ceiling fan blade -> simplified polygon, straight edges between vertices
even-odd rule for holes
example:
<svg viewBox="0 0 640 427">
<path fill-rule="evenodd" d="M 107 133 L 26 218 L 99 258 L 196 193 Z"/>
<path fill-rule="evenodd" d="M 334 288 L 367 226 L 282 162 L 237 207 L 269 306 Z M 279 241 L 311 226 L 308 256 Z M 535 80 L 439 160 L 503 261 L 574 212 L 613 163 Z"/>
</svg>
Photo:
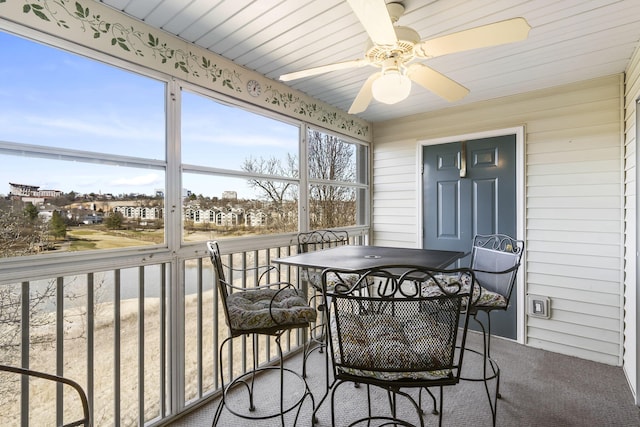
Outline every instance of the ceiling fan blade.
<svg viewBox="0 0 640 427">
<path fill-rule="evenodd" d="M 527 21 L 523 18 L 519 17 L 469 29 L 428 40 L 423 41 L 415 45 L 414 51 L 418 57 L 429 58 L 452 53 L 473 49 L 492 46 L 520 41 L 526 39 L 531 28 Z"/>
<path fill-rule="evenodd" d="M 372 89 L 372 85 L 375 80 L 381 76 L 381 72 L 376 72 L 369 77 L 365 82 L 358 93 L 351 106 L 348 112 L 350 114 L 356 114 L 365 111 L 373 98 Z"/>
<path fill-rule="evenodd" d="M 369 64 L 369 61 L 365 59 L 357 59 L 354 60 L 321 66 L 295 72 L 284 74 L 278 78 L 282 81 L 289 81 L 297 79 L 316 75 L 328 72 L 351 68 L 358 68 Z"/>
<path fill-rule="evenodd" d="M 355 14 L 364 27 L 370 38 L 374 44 L 383 45 L 394 45 L 397 41 L 397 37 L 384 0 L 347 0 Z"/>
<path fill-rule="evenodd" d="M 419 63 L 414 63 L 409 66 L 407 70 L 407 76 L 413 81 L 430 91 L 450 102 L 453 102 L 463 98 L 469 93 L 468 89 L 451 79 L 423 64 Z"/>
</svg>

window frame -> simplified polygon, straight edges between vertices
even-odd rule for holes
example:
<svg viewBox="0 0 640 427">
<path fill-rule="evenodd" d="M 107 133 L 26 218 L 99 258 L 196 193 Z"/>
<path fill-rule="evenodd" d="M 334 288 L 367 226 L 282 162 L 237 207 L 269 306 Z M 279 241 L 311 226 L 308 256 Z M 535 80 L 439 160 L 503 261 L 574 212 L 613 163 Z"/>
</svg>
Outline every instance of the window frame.
<svg viewBox="0 0 640 427">
<path fill-rule="evenodd" d="M 213 102 L 218 103 L 230 108 L 237 108 L 249 113 L 280 122 L 298 128 L 298 164 L 299 176 L 301 176 L 301 152 L 300 147 L 303 143 L 303 131 L 305 123 L 281 114 L 252 105 L 203 87 L 191 83 L 179 81 L 175 98 L 179 109 L 182 105 L 182 92 L 187 91 L 209 99 Z M 180 180 L 182 189 L 182 175 L 186 173 L 228 178 L 250 179 L 255 178 L 288 183 L 298 186 L 298 197 L 300 206 L 302 179 L 277 175 L 251 173 L 236 169 L 228 169 L 212 166 L 198 165 L 182 163 L 180 154 L 177 155 L 180 162 Z M 202 241 L 184 241 L 183 232 L 184 220 L 180 219 L 180 248 L 202 245 Z M 180 111 L 180 119 L 177 123 L 176 136 L 176 152 L 181 153 L 182 144 L 180 124 L 183 116 Z M 229 240 L 235 239 L 245 240 L 265 235 L 245 235 L 224 239 Z M 300 229 L 301 217 L 298 212 L 298 229 Z M 219 225 L 217 219 L 214 224 Z M 275 234 L 288 234 L 286 232 Z M 182 206 L 182 200 L 179 205 Z"/>
<path fill-rule="evenodd" d="M 21 38 L 29 42 L 39 44 L 47 48 L 58 50 L 119 69 L 123 72 L 132 73 L 140 77 L 152 79 L 164 85 L 163 97 L 165 106 L 164 146 L 165 160 L 73 149 L 69 148 L 46 146 L 0 140 L 0 154 L 32 157 L 46 159 L 129 167 L 159 170 L 164 171 L 164 182 L 165 190 L 164 205 L 167 213 L 164 225 L 164 242 L 160 244 L 138 246 L 121 248 L 52 253 L 42 255 L 34 254 L 4 258 L 0 258 L 0 266 L 11 274 L 14 267 L 16 274 L 25 266 L 33 266 L 34 271 L 46 267 L 49 272 L 69 270 L 68 265 L 79 259 L 97 263 L 98 268 L 111 268 L 126 265 L 136 266 L 150 256 L 166 254 L 171 245 L 169 239 L 171 225 L 169 203 L 167 196 L 171 172 L 169 127 L 171 116 L 169 110 L 172 78 L 161 72 L 125 61 L 62 39 L 20 26 L 2 25 L 0 31 L 14 37 Z M 163 260 L 169 260 L 170 256 L 163 256 Z M 7 281 L 3 280 L 0 283 L 10 282 L 8 275 Z M 56 268 L 51 269 L 51 264 L 56 264 Z M 42 273 L 43 277 L 50 274 Z"/>
<path fill-rule="evenodd" d="M 310 189 L 312 185 L 324 185 L 353 188 L 357 195 L 364 191 L 364 198 L 356 198 L 357 219 L 363 223 L 339 228 L 346 229 L 353 227 L 370 227 L 371 197 L 371 144 L 361 141 L 315 125 L 310 125 L 306 124 L 304 128 L 304 140 L 300 147 L 305 151 L 300 157 L 306 160 L 304 163 L 305 172 L 305 208 L 307 213 L 304 218 L 305 222 L 301 226 L 301 232 L 306 232 L 311 231 L 310 216 Z M 309 177 L 308 150 L 309 144 L 308 137 L 310 131 L 318 131 L 338 138 L 343 142 L 353 144 L 366 151 L 359 153 L 356 148 L 356 176 L 361 177 L 363 182 L 359 180 L 354 182 L 336 181 L 313 178 Z M 364 171 L 362 164 L 364 161 Z"/>
<path fill-rule="evenodd" d="M 184 242 L 182 238 L 182 209 L 175 208 L 181 205 L 181 178 L 183 172 L 209 174 L 235 178 L 256 178 L 271 179 L 298 185 L 298 230 L 304 231 L 309 229 L 309 184 L 327 182 L 308 178 L 308 161 L 300 161 L 307 158 L 307 133 L 309 128 L 338 137 L 345 142 L 356 144 L 366 149 L 366 155 L 357 162 L 365 161 L 366 183 L 359 183 L 330 181 L 332 185 L 343 185 L 366 191 L 366 200 L 357 201 L 364 208 L 360 216 L 364 222 L 350 228 L 361 229 L 370 227 L 371 173 L 371 143 L 348 136 L 326 128 L 275 112 L 165 74 L 159 71 L 125 61 L 77 44 L 45 34 L 33 29 L 3 25 L 0 30 L 12 36 L 17 37 L 54 49 L 58 49 L 113 67 L 165 83 L 165 160 L 159 160 L 88 151 L 0 141 L 0 153 L 14 155 L 30 155 L 35 157 L 119 166 L 139 167 L 163 170 L 165 175 L 164 216 L 164 244 L 110 249 L 102 249 L 0 258 L 0 265 L 17 271 L 24 266 L 58 264 L 60 270 L 64 271 L 65 265 L 72 264 L 80 259 L 95 262 L 105 268 L 123 265 L 122 260 L 127 259 L 124 265 L 137 265 L 151 256 L 167 259 L 194 253 L 193 248 L 201 246 L 200 242 Z M 181 93 L 183 89 L 208 97 L 217 102 L 282 122 L 299 128 L 298 151 L 299 178 L 268 175 L 250 174 L 246 172 L 181 163 L 180 151 Z M 229 240 L 266 239 L 265 235 L 228 238 Z"/>
</svg>

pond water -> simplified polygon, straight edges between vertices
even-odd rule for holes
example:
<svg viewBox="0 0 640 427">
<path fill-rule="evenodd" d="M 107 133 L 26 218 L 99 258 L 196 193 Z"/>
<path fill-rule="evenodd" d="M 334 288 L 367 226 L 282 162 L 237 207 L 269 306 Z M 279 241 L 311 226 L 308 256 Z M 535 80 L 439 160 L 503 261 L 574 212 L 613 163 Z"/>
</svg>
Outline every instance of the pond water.
<svg viewBox="0 0 640 427">
<path fill-rule="evenodd" d="M 86 305 L 87 293 L 88 275 L 64 276 L 65 309 Z M 115 298 L 115 289 L 116 275 L 114 270 L 103 272 L 96 272 L 93 279 L 94 297 L 97 303 L 106 303 L 113 302 Z M 40 309 L 47 312 L 55 311 L 56 305 L 55 289 L 56 285 L 56 279 L 30 281 L 30 291 L 33 299 L 45 294 L 49 296 L 41 299 Z M 140 295 L 140 272 L 139 267 L 120 269 L 120 300 L 137 299 Z M 144 298 L 159 298 L 161 294 L 161 271 L 163 265 L 144 266 Z M 196 294 L 198 285 L 198 266 L 188 264 L 185 268 L 185 295 Z M 202 275 L 202 286 L 204 292 L 213 288 L 213 269 L 203 262 Z M 20 293 L 20 284 L 6 286 L 13 286 L 16 293 Z M 165 289 L 166 293 L 169 294 L 169 289 Z"/>
</svg>

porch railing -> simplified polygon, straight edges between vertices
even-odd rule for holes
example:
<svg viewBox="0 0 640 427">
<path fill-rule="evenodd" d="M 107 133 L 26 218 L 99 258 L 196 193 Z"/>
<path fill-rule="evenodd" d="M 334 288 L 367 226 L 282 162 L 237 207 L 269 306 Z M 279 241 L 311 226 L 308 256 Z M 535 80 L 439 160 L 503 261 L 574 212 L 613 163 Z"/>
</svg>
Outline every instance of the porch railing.
<svg viewBox="0 0 640 427">
<path fill-rule="evenodd" d="M 29 279 L 29 271 L 25 270 L 25 278 L 19 282 L 1 285 L 2 309 L 0 313 L 0 363 L 33 369 L 68 377 L 80 383 L 86 391 L 94 426 L 155 425 L 218 395 L 220 385 L 218 346 L 228 333 L 214 284 L 213 268 L 201 251 L 198 257 L 149 263 L 86 273 L 86 268 L 47 278 Z M 65 390 L 2 374 L 0 378 L 0 421 L 9 420 L 17 425 L 21 424 L 20 417 L 32 425 L 60 424 L 78 416 L 81 408 Z M 222 244 L 224 264 L 236 267 L 270 264 L 271 259 L 295 253 L 295 245 L 289 243 L 275 247 L 225 252 Z M 243 373 L 251 367 L 252 340 L 237 338 L 223 355 L 225 378 Z M 276 347 L 265 337 L 257 343 L 261 363 L 273 363 L 278 356 Z M 285 353 L 290 354 L 300 348 L 306 338 L 303 334 L 293 332 L 283 339 Z M 285 267 L 271 280 L 285 280 L 298 284 L 298 273 L 295 268 Z M 251 278 L 234 275 L 229 277 L 238 285 L 251 284 Z M 364 235 L 351 238 L 353 243 L 364 243 Z"/>
</svg>

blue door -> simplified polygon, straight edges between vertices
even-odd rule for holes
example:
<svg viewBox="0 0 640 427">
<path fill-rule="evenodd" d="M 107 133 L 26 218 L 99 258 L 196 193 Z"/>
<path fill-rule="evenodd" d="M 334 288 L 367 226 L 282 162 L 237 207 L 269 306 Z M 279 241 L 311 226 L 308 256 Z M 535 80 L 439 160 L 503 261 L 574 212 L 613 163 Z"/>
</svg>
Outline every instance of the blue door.
<svg viewBox="0 0 640 427">
<path fill-rule="evenodd" d="M 427 146 L 423 147 L 423 212 L 424 248 L 462 251 L 469 252 L 474 235 L 500 233 L 516 237 L 516 135 L 506 135 L 494 137 Z M 517 308 L 516 300 L 517 290 L 514 290 L 509 309 L 505 312 L 492 313 L 492 333 L 512 339 L 517 339 Z M 467 266 L 469 261 L 468 257 L 459 262 L 459 266 Z"/>
</svg>

